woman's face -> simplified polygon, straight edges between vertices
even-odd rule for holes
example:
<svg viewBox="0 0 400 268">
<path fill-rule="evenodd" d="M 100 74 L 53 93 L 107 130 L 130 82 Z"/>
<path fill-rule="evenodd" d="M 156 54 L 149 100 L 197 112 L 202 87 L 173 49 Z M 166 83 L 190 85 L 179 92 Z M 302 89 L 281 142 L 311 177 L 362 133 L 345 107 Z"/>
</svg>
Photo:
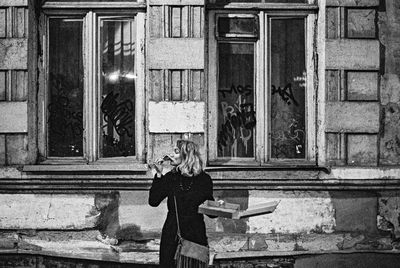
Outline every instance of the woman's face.
<svg viewBox="0 0 400 268">
<path fill-rule="evenodd" d="M 170 155 L 171 157 L 171 165 L 175 166 L 179 166 L 177 165 L 181 164 L 182 160 L 180 149 L 177 147 L 175 147 L 172 154 Z"/>
</svg>

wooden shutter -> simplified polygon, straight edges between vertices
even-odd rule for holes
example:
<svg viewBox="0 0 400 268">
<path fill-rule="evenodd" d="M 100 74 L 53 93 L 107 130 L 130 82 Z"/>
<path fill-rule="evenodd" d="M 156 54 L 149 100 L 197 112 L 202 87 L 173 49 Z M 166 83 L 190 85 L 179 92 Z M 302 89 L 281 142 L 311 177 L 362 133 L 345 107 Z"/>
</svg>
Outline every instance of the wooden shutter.
<svg viewBox="0 0 400 268">
<path fill-rule="evenodd" d="M 149 159 L 153 159 L 163 153 L 170 152 L 176 140 L 187 135 L 201 146 L 201 150 L 204 150 L 205 96 L 203 83 L 204 73 L 204 0 L 149 0 L 147 4 L 149 31 L 147 42 L 147 55 L 146 59 L 147 73 L 147 85 L 149 102 L 148 111 L 148 122 L 150 137 Z"/>
<path fill-rule="evenodd" d="M 380 121 L 379 85 L 380 63 L 380 48 L 375 21 L 378 15 L 379 0 L 326 0 L 326 42 L 325 53 L 326 70 L 325 74 L 326 82 L 326 155 L 328 164 L 339 165 L 378 166 L 378 152 Z"/>
<path fill-rule="evenodd" d="M 13 164 L 24 164 L 27 156 L 28 141 L 27 134 L 27 102 L 28 80 L 27 64 L 28 44 L 28 5 L 27 0 L 6 0 L 0 2 L 0 112 L 1 116 L 0 123 L 0 165 Z"/>
</svg>

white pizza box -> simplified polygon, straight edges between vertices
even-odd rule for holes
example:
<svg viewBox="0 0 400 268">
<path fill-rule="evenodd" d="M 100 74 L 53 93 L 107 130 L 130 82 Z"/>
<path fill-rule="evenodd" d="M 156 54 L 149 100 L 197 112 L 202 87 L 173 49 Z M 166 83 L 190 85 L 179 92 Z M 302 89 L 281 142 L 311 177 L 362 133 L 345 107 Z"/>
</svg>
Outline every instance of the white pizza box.
<svg viewBox="0 0 400 268">
<path fill-rule="evenodd" d="M 279 201 L 273 201 L 254 205 L 250 207 L 245 210 L 240 210 L 240 205 L 238 204 L 223 202 L 225 203 L 221 203 L 215 201 L 207 200 L 199 206 L 198 212 L 202 214 L 227 218 L 234 219 L 239 219 L 243 218 L 271 213 L 274 211 L 279 203 Z"/>
</svg>

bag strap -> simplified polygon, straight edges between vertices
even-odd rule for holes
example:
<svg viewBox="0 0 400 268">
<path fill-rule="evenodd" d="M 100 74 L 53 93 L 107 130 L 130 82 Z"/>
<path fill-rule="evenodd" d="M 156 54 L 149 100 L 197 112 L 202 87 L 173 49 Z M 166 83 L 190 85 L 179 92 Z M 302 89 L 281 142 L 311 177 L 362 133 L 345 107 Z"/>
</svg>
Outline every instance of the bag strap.
<svg viewBox="0 0 400 268">
<path fill-rule="evenodd" d="M 177 223 L 177 235 L 179 239 L 183 238 L 181 236 L 180 227 L 178 213 L 177 203 L 175 193 L 174 195 L 174 199 L 175 211 Z"/>
</svg>

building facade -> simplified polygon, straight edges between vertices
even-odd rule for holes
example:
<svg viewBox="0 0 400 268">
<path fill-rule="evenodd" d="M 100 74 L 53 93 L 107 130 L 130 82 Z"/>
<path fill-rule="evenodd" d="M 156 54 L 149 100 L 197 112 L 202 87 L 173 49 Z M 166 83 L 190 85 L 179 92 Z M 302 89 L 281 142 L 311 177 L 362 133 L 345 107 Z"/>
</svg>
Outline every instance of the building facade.
<svg viewBox="0 0 400 268">
<path fill-rule="evenodd" d="M 164 202 L 159 208 L 149 208 L 147 201 L 152 175 L 147 164 L 171 150 L 179 138 L 189 139 L 198 143 L 207 165 L 206 170 L 214 179 L 214 198 L 240 204 L 242 210 L 271 201 L 280 201 L 274 213 L 240 219 L 206 218 L 208 236 L 215 264 L 221 267 L 335 267 L 339 262 L 346 267 L 393 267 L 398 259 L 400 230 L 400 4 L 395 0 L 150 0 L 122 1 L 0 0 L 0 257 L 0 265 L 24 267 L 67 261 L 50 259 L 59 257 L 108 262 L 153 265 L 157 263 L 160 231 L 167 212 Z"/>
</svg>

